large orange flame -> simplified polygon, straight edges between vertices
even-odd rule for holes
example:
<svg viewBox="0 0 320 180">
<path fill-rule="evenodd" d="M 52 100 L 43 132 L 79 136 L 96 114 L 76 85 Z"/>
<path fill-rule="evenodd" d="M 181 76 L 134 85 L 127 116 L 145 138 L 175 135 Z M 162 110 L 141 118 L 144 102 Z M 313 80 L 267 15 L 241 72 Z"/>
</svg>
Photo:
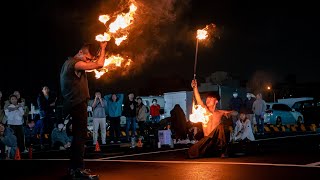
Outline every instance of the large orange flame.
<svg viewBox="0 0 320 180">
<path fill-rule="evenodd" d="M 202 123 L 204 127 L 206 127 L 209 120 L 209 118 L 211 114 L 210 112 L 207 112 L 207 110 L 201 106 L 199 105 L 195 105 L 193 102 L 192 112 L 193 113 L 189 115 L 189 117 L 190 121 L 196 123 L 200 122 Z"/>
<path fill-rule="evenodd" d="M 122 14 L 117 16 L 116 20 L 109 25 L 109 32 L 114 33 L 116 33 L 119 29 L 123 29 L 127 27 L 131 24 L 132 24 L 133 18 L 133 16 L 137 8 L 133 3 L 130 7 L 130 11 L 127 13 L 122 13 Z"/>
<path fill-rule="evenodd" d="M 108 32 L 104 32 L 104 35 L 100 34 L 96 36 L 96 40 L 101 42 L 104 41 L 110 41 L 111 37 L 115 38 L 115 43 L 118 47 L 125 40 L 126 40 L 129 34 L 128 31 L 119 31 L 126 28 L 132 24 L 134 19 L 134 15 L 137 9 L 137 7 L 132 3 L 131 3 L 129 12 L 116 15 L 116 19 L 107 26 L 106 23 L 110 20 L 110 16 L 108 15 L 100 15 L 99 17 L 99 21 L 103 23 L 106 27 Z M 127 58 L 124 58 L 119 55 L 113 55 L 109 57 L 105 60 L 105 62 L 104 67 L 98 70 L 93 70 L 97 79 L 110 70 L 115 68 L 116 67 L 120 67 L 124 62 L 124 67 L 130 66 L 132 60 Z"/>
<path fill-rule="evenodd" d="M 86 71 L 89 72 L 95 72 L 95 76 L 97 79 L 101 77 L 102 75 L 111 70 L 113 70 L 117 68 L 117 67 L 121 67 L 124 62 L 123 68 L 124 67 L 126 67 L 130 65 L 132 60 L 130 59 L 126 59 L 122 57 L 119 55 L 113 55 L 105 59 L 104 67 L 98 70 L 97 69 L 90 71 Z"/>
</svg>

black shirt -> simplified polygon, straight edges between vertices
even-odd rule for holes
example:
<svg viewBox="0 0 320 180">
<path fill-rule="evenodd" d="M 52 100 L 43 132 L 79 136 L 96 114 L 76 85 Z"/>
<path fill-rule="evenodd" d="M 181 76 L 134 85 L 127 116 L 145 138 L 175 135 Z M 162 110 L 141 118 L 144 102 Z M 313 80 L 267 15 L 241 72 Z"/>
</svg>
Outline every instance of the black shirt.
<svg viewBox="0 0 320 180">
<path fill-rule="evenodd" d="M 83 71 L 75 71 L 75 64 L 80 60 L 77 60 L 69 56 L 68 60 L 66 60 L 61 69 L 60 76 L 60 86 L 62 95 L 65 101 L 64 104 L 68 107 L 73 107 L 78 104 L 89 99 L 90 98 L 87 77 L 86 72 L 82 70 Z"/>
</svg>

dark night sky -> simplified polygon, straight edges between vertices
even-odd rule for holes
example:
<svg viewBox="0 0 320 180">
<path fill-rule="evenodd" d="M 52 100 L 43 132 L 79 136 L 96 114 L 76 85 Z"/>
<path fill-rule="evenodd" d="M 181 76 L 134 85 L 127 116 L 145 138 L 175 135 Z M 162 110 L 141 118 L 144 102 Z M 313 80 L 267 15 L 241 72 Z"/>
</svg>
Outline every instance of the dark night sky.
<svg viewBox="0 0 320 180">
<path fill-rule="evenodd" d="M 132 27 L 128 42 L 118 49 L 110 43 L 107 48 L 111 52 L 118 52 L 132 56 L 135 63 L 134 69 L 124 76 L 117 75 L 118 72 L 110 73 L 97 80 L 93 79 L 93 74 L 89 74 L 90 88 L 102 88 L 108 91 L 118 91 L 131 90 L 137 87 L 149 88 L 150 82 L 150 77 L 175 77 L 190 81 L 193 76 L 195 41 L 192 33 L 210 23 L 216 24 L 222 36 L 213 43 L 204 42 L 199 44 L 199 54 L 197 73 L 198 77 L 205 77 L 216 71 L 227 71 L 243 80 L 249 80 L 257 70 L 273 74 L 277 81 L 281 81 L 289 74 L 295 74 L 298 82 L 320 82 L 316 75 L 319 69 L 319 19 L 318 11 L 315 4 L 302 1 L 298 3 L 278 1 L 261 1 L 257 2 L 252 0 L 234 1 L 198 0 L 159 0 L 154 3 L 149 0 L 137 0 L 138 3 L 143 5 L 144 11 L 136 12 L 139 16 Z M 93 0 L 44 0 L 42 1 L 28 1 L 8 7 L 11 11 L 3 13 L 3 37 L 7 51 L 2 53 L 1 72 L 1 91 L 10 92 L 17 89 L 28 95 L 37 93 L 42 85 L 46 84 L 54 90 L 59 91 L 59 76 L 60 68 L 67 56 L 73 56 L 83 42 L 95 42 L 94 36 L 103 32 L 104 26 L 96 20 L 100 14 L 108 14 L 120 9 L 116 0 L 107 0 L 103 1 Z"/>
</svg>

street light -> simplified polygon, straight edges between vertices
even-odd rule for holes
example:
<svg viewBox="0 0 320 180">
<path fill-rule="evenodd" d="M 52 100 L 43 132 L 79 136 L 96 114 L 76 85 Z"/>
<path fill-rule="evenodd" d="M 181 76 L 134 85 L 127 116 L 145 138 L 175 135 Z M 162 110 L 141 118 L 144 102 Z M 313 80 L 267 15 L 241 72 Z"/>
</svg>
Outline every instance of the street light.
<svg viewBox="0 0 320 180">
<path fill-rule="evenodd" d="M 272 89 L 270 86 L 267 86 L 267 87 L 268 90 L 272 90 L 273 94 L 273 102 L 276 102 L 275 95 L 275 91 L 273 90 Z"/>
</svg>

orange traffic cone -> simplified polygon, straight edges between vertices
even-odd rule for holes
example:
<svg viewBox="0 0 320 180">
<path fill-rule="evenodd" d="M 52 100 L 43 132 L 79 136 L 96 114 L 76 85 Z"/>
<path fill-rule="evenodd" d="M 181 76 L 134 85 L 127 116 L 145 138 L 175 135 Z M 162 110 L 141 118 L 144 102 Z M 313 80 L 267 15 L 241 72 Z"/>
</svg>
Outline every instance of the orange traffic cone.
<svg viewBox="0 0 320 180">
<path fill-rule="evenodd" d="M 95 147 L 95 151 L 101 151 L 100 146 L 98 141 L 97 140 Z"/>
<path fill-rule="evenodd" d="M 32 154 L 33 152 L 32 151 L 33 149 L 31 145 L 29 148 L 29 159 L 32 159 Z"/>
<path fill-rule="evenodd" d="M 17 146 L 15 155 L 14 159 L 17 160 L 21 160 L 20 153 L 20 151 L 18 147 Z"/>
<path fill-rule="evenodd" d="M 141 138 L 139 138 L 137 145 L 137 147 L 142 147 L 143 145 Z"/>
</svg>

